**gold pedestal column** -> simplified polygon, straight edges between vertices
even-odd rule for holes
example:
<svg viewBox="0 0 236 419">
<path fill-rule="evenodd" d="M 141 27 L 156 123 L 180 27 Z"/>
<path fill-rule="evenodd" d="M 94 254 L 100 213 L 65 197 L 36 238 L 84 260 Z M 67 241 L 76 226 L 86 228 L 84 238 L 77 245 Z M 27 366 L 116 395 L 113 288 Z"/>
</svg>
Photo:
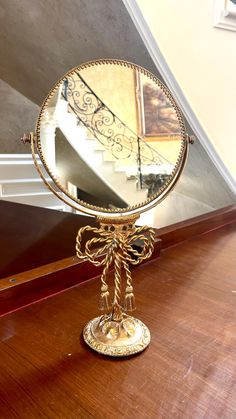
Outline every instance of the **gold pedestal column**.
<svg viewBox="0 0 236 419">
<path fill-rule="evenodd" d="M 106 313 L 92 320 L 85 326 L 83 334 L 85 342 L 93 349 L 98 352 L 106 355 L 115 356 L 128 356 L 142 351 L 147 347 L 150 342 L 150 333 L 147 327 L 139 320 L 127 314 L 135 309 L 135 300 L 133 291 L 132 278 L 130 270 L 130 265 L 137 265 L 151 256 L 154 246 L 155 233 L 153 229 L 146 226 L 138 227 L 134 226 L 138 216 L 124 217 L 115 219 L 103 218 L 97 217 L 100 224 L 100 228 L 87 226 L 79 229 L 76 241 L 76 248 L 77 256 L 81 259 L 88 260 L 96 266 L 104 266 L 103 272 L 101 278 L 101 291 L 99 303 L 99 309 Z M 109 285 L 107 281 L 107 276 L 108 272 L 112 267 L 114 270 L 114 283 L 112 299 Z M 84 251 L 81 250 L 82 236 L 86 230 L 91 232 L 96 236 L 86 242 Z M 141 250 L 135 249 L 134 245 L 137 240 L 139 241 Z"/>
</svg>

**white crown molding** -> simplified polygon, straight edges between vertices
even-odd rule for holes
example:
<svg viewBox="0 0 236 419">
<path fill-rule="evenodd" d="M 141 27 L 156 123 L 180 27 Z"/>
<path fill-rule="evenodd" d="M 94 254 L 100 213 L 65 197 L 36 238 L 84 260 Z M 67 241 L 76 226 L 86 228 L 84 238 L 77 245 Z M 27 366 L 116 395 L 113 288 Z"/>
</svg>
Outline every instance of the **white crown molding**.
<svg viewBox="0 0 236 419">
<path fill-rule="evenodd" d="M 169 89 L 182 110 L 188 122 L 196 136 L 208 154 L 211 160 L 233 193 L 236 194 L 236 182 L 231 174 L 219 156 L 206 133 L 199 122 L 186 99 L 179 85 L 174 77 L 163 56 L 139 7 L 136 0 L 122 0 L 129 13 L 151 57 L 158 70 Z"/>
</svg>

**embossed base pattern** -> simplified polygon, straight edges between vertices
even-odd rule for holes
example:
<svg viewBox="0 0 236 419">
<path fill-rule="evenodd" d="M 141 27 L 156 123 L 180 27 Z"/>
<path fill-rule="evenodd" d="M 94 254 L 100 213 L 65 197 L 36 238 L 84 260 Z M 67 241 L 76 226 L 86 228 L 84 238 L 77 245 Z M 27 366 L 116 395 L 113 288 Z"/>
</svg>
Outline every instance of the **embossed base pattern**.
<svg viewBox="0 0 236 419">
<path fill-rule="evenodd" d="M 124 315 L 121 321 L 114 321 L 111 317 L 111 315 L 104 315 L 91 320 L 85 327 L 83 333 L 84 340 L 91 348 L 99 353 L 110 356 L 119 357 L 132 355 L 143 351 L 149 344 L 151 339 L 149 329 L 139 320 L 130 316 Z"/>
</svg>

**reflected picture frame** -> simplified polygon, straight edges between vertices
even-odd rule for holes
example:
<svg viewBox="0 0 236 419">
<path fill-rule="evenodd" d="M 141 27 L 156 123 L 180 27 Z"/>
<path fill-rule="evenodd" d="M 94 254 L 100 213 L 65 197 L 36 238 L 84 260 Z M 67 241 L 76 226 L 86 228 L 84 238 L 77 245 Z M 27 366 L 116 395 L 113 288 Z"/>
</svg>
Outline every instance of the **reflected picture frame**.
<svg viewBox="0 0 236 419">
<path fill-rule="evenodd" d="M 178 129 L 178 121 L 177 116 L 173 108 L 172 104 L 168 101 L 167 97 L 163 95 L 163 91 L 158 86 L 154 86 L 142 80 L 140 73 L 136 72 L 136 85 L 138 109 L 139 134 L 142 138 L 146 138 L 148 142 L 157 140 L 172 141 L 179 138 L 180 132 Z"/>
</svg>

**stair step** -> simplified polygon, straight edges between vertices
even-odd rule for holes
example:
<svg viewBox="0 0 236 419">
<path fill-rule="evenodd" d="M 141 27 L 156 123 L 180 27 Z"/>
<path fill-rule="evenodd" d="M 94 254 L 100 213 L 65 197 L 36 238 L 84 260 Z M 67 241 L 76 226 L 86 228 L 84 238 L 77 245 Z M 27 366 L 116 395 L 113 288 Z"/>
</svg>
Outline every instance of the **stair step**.
<svg viewBox="0 0 236 419">
<path fill-rule="evenodd" d="M 1 162 L 0 165 L 0 182 L 1 184 L 1 179 L 6 179 L 11 180 L 20 179 L 25 178 L 23 179 L 29 178 L 31 179 L 40 178 L 40 177 L 33 162 L 34 161 L 21 162 L 10 161 L 6 162 Z M 40 165 L 43 173 L 44 173 L 45 177 L 49 177 L 48 176 L 41 163 Z"/>
<path fill-rule="evenodd" d="M 42 207 L 57 206 L 61 206 L 60 201 L 53 193 L 49 192 L 44 192 L 46 193 L 34 194 L 24 194 L 17 196 L 13 196 L 9 195 L 0 198 L 3 200 L 25 204 Z"/>
<path fill-rule="evenodd" d="M 32 161 L 32 156 L 29 152 L 28 154 L 0 154 L 0 165 L 2 162 L 11 161 L 23 161 L 28 160 Z"/>
<path fill-rule="evenodd" d="M 117 160 L 112 154 L 112 153 L 107 150 L 105 150 L 103 154 L 103 157 L 104 161 L 117 162 Z"/>
<path fill-rule="evenodd" d="M 0 154 L 0 195 L 2 195 L 0 199 L 8 201 L 48 208 L 64 211 L 71 211 L 70 207 L 66 205 L 49 190 L 39 175 L 35 167 L 31 154 Z M 44 174 L 46 180 L 49 184 L 53 184 L 53 182 L 44 169 L 41 161 L 37 158 L 38 163 Z"/>
<path fill-rule="evenodd" d="M 38 179 L 24 179 L 8 180 L 0 181 L 1 191 L 2 195 L 5 196 L 10 195 L 8 196 L 15 195 L 16 196 L 26 194 L 31 194 L 49 191 L 47 187 L 41 179 L 41 178 Z M 52 184 L 53 183 L 51 179 L 47 179 L 48 182 Z"/>
<path fill-rule="evenodd" d="M 130 180 L 127 182 L 126 168 L 122 171 L 116 170 L 117 159 L 97 140 L 92 138 L 87 138 L 86 130 L 76 125 L 76 116 L 68 113 L 65 101 L 60 100 L 57 106 L 57 112 L 60 116 L 59 121 L 59 127 L 70 144 L 93 172 L 102 180 L 104 184 L 124 201 L 131 205 L 135 204 L 139 201 L 144 201 L 147 196 L 147 190 L 137 190 L 137 184 L 136 179 Z"/>
<path fill-rule="evenodd" d="M 26 183 L 32 183 L 36 184 L 41 182 L 42 184 L 43 180 L 42 181 L 41 177 L 37 178 L 30 178 L 24 179 L 26 178 L 18 179 L 4 179 L 0 180 L 0 183 L 3 184 L 9 184 Z M 48 182 L 52 182 L 52 179 L 50 178 L 46 178 L 44 179 Z"/>
</svg>

